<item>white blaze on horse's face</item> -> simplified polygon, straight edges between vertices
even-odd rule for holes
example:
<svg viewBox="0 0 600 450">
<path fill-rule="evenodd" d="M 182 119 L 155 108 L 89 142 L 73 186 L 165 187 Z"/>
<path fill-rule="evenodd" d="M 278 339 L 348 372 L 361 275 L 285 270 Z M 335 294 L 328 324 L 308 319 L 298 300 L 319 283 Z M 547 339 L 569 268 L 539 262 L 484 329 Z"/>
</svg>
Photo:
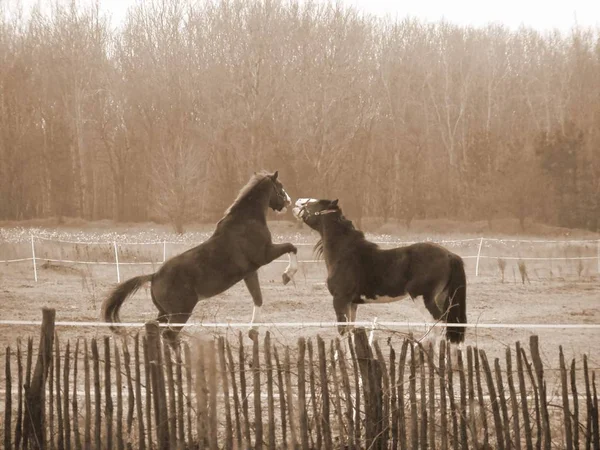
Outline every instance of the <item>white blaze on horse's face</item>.
<svg viewBox="0 0 600 450">
<path fill-rule="evenodd" d="M 292 200 L 288 193 L 283 189 L 283 191 L 285 195 L 286 201 L 285 199 L 286 206 L 288 206 L 292 204 Z"/>
<path fill-rule="evenodd" d="M 276 214 L 283 214 L 287 212 L 287 207 L 291 205 L 292 204 L 292 200 L 288 193 L 282 187 L 282 192 L 284 195 L 284 205 L 280 211 L 276 211 Z"/>
<path fill-rule="evenodd" d="M 304 208 L 308 205 L 313 203 L 317 203 L 318 201 L 317 199 L 307 198 L 300 198 L 295 202 L 295 206 L 293 209 L 293 214 L 297 219 L 302 220 L 304 214 Z"/>
</svg>

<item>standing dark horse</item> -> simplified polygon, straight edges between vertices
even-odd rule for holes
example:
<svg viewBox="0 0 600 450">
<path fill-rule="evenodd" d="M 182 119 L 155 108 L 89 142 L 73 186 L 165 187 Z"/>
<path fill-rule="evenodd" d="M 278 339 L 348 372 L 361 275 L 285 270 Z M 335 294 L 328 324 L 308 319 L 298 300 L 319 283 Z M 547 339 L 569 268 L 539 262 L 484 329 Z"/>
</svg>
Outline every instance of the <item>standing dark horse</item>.
<svg viewBox="0 0 600 450">
<path fill-rule="evenodd" d="M 344 217 L 337 200 L 299 199 L 293 209 L 294 215 L 320 234 L 321 239 L 316 246 L 316 251 L 324 256 L 328 273 L 327 286 L 333 297 L 333 305 L 339 322 L 355 322 L 357 305 L 368 303 L 383 303 L 400 300 L 408 295 L 418 304 L 415 298 L 422 296 L 425 307 L 435 320 L 443 320 L 450 324 L 465 324 L 467 320 L 466 313 L 466 278 L 462 258 L 440 246 L 430 243 L 419 243 L 409 246 L 390 249 L 380 249 L 376 244 L 371 242 Z M 446 331 L 446 337 L 450 342 L 458 344 L 464 342 L 465 328 L 448 325 Z M 340 334 L 344 333 L 346 326 L 340 325 L 339 330 Z"/>
<path fill-rule="evenodd" d="M 158 322 L 181 325 L 166 328 L 162 336 L 174 343 L 183 324 L 187 321 L 198 301 L 212 297 L 226 290 L 243 279 L 254 302 L 252 323 L 256 320 L 263 302 L 257 270 L 262 266 L 270 263 L 284 254 L 289 253 L 290 263 L 283 275 L 284 285 L 292 278 L 297 269 L 296 248 L 292 243 L 273 244 L 266 220 L 268 208 L 281 211 L 292 203 L 278 178 L 278 172 L 271 174 L 263 171 L 254 175 L 241 190 L 237 198 L 217 225 L 213 235 L 203 243 L 167 261 L 156 273 L 132 278 L 117 286 L 102 306 L 102 317 L 107 323 L 119 322 L 119 310 L 124 301 L 146 282 L 151 282 L 151 297 L 159 312 Z"/>
</svg>

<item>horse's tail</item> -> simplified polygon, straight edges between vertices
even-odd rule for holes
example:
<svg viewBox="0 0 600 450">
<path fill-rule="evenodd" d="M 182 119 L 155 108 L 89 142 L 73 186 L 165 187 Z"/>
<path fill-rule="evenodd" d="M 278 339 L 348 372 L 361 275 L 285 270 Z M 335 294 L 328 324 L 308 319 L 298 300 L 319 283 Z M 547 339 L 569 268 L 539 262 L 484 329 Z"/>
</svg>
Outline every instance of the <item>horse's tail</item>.
<svg viewBox="0 0 600 450">
<path fill-rule="evenodd" d="M 132 278 L 118 285 L 112 292 L 109 297 L 105 299 L 102 305 L 101 317 L 105 322 L 112 323 L 116 323 L 120 322 L 119 315 L 120 308 L 126 299 L 133 294 L 144 284 L 152 280 L 153 274 L 148 275 L 144 275 Z M 112 331 L 119 334 L 120 330 L 116 327 L 110 326 Z"/>
<path fill-rule="evenodd" d="M 463 260 L 457 256 L 453 256 L 450 260 L 450 275 L 448 285 L 448 295 L 445 303 L 445 309 L 447 313 L 446 320 L 448 324 L 458 323 L 459 324 L 467 324 L 466 307 L 466 277 Z M 446 336 L 449 341 L 453 343 L 460 343 L 464 341 L 466 329 L 465 327 L 459 327 L 447 326 Z"/>
</svg>

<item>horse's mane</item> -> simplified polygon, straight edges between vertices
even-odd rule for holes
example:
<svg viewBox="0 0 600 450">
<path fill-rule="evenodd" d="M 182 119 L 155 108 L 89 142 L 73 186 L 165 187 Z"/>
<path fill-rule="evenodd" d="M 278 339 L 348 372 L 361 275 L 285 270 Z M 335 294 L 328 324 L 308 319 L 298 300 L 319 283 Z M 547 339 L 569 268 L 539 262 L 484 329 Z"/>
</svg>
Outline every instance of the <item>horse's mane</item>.
<svg viewBox="0 0 600 450">
<path fill-rule="evenodd" d="M 365 241 L 365 237 L 363 232 L 355 227 L 352 221 L 346 218 L 342 213 L 338 219 L 338 223 L 339 223 L 347 229 L 355 232 L 356 237 L 361 241 Z M 324 251 L 324 247 L 322 238 L 318 240 L 313 249 L 314 254 L 317 260 L 318 259 L 322 258 Z"/>
<path fill-rule="evenodd" d="M 271 174 L 265 170 L 255 173 L 251 178 L 246 185 L 241 188 L 236 198 L 226 211 L 226 215 L 230 213 L 235 207 L 249 195 L 258 184 Z"/>
<path fill-rule="evenodd" d="M 315 245 L 313 249 L 314 254 L 316 258 L 317 259 L 321 259 L 323 255 L 324 249 L 322 239 L 319 239 Z"/>
</svg>

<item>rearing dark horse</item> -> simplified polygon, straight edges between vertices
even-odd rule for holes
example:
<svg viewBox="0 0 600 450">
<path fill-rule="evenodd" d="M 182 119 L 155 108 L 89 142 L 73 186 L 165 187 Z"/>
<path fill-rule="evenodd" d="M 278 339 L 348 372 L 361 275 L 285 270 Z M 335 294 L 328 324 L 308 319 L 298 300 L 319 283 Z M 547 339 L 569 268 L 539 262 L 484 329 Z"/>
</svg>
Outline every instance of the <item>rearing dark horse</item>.
<svg viewBox="0 0 600 450">
<path fill-rule="evenodd" d="M 323 254 L 328 272 L 327 285 L 333 297 L 333 305 L 339 322 L 356 321 L 357 304 L 392 302 L 410 296 L 418 306 L 416 298 L 422 296 L 426 308 L 435 320 L 444 320 L 449 324 L 463 324 L 467 323 L 466 310 L 466 277 L 462 259 L 457 255 L 438 245 L 430 243 L 419 243 L 409 246 L 390 249 L 380 249 L 376 244 L 371 242 L 344 217 L 337 200 L 298 199 L 293 210 L 294 215 L 320 234 L 321 240 L 317 243 L 316 250 Z M 446 329 L 446 336 L 451 343 L 464 342 L 465 328 L 449 325 Z M 339 326 L 339 332 L 343 334 L 347 326 Z"/>
<path fill-rule="evenodd" d="M 217 225 L 213 235 L 203 243 L 167 261 L 156 273 L 132 278 L 118 285 L 102 305 L 102 317 L 107 323 L 119 322 L 119 310 L 124 301 L 145 283 L 151 281 L 151 297 L 159 312 L 158 322 L 180 325 L 167 328 L 162 335 L 173 343 L 183 325 L 189 318 L 198 301 L 212 297 L 226 290 L 243 279 L 255 303 L 251 323 L 256 320 L 263 302 L 257 270 L 288 252 L 291 261 L 283 275 L 284 284 L 290 281 L 297 269 L 296 248 L 292 243 L 273 244 L 266 220 L 267 208 L 281 211 L 292 203 L 278 178 L 278 172 L 271 174 L 263 171 L 254 175 L 241 190 L 237 198 Z"/>
</svg>

